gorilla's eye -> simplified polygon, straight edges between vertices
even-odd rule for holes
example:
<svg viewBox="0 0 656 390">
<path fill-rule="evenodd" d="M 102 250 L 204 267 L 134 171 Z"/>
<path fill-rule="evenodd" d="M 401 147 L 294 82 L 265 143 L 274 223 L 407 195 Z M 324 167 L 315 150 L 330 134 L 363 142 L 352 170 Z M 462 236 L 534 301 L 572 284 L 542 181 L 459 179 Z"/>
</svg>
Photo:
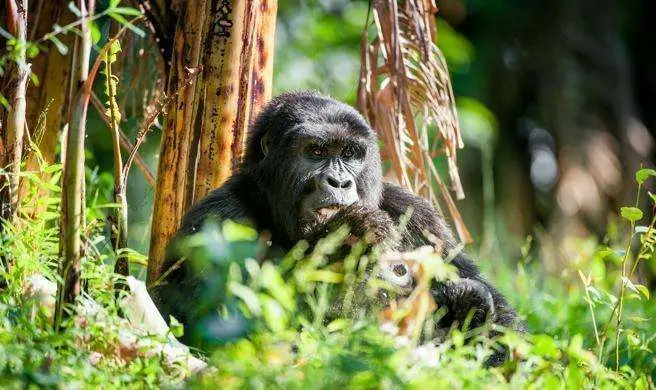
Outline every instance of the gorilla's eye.
<svg viewBox="0 0 656 390">
<path fill-rule="evenodd" d="M 316 145 L 312 145 L 309 150 L 310 154 L 314 157 L 320 157 L 324 156 L 325 152 L 324 148 L 323 148 L 320 146 Z"/>
<path fill-rule="evenodd" d="M 351 147 L 346 147 L 342 153 L 342 156 L 345 158 L 350 158 L 354 156 L 355 154 L 355 152 L 353 148 Z"/>
</svg>

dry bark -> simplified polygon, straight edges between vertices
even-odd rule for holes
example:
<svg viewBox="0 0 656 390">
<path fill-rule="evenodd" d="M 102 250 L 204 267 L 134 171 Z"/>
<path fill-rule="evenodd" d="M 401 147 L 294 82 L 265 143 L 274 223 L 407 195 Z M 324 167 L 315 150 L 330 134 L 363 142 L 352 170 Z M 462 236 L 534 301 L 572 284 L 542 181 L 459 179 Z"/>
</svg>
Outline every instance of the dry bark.
<svg viewBox="0 0 656 390">
<path fill-rule="evenodd" d="M 180 10 L 175 30 L 167 92 L 169 97 L 178 92 L 168 110 L 162 140 L 155 196 L 147 281 L 152 282 L 160 275 L 165 246 L 177 229 L 184 213 L 193 203 L 224 182 L 236 167 L 243 151 L 247 126 L 271 95 L 271 83 L 275 20 L 277 5 L 276 0 L 241 1 L 206 0 L 185 3 Z M 189 83 L 191 72 L 203 72 Z"/>
</svg>

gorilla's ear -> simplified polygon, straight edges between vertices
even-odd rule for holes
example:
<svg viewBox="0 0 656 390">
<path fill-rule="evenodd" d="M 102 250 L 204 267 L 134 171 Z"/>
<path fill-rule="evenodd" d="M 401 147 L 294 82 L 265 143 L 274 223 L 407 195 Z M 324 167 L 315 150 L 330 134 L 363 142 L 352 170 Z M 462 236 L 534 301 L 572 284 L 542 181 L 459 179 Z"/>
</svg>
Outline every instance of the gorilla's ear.
<svg viewBox="0 0 656 390">
<path fill-rule="evenodd" d="M 260 141 L 261 150 L 262 150 L 264 156 L 266 156 L 267 155 L 269 151 L 268 136 L 268 132 L 262 136 L 262 137 Z"/>
</svg>

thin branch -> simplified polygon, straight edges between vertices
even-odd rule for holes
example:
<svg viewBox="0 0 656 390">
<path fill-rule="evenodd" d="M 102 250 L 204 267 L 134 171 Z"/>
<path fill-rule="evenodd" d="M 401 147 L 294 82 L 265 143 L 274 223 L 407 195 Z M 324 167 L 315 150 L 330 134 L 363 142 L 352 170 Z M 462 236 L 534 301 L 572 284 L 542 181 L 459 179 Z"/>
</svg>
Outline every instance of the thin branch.
<svg viewBox="0 0 656 390">
<path fill-rule="evenodd" d="M 135 154 L 134 162 L 144 175 L 148 184 L 153 189 L 155 185 L 155 178 L 152 172 L 143 158 L 139 153 Z M 104 122 L 109 126 L 111 126 L 110 118 L 106 114 L 102 103 L 94 92 L 91 94 L 91 102 Z M 128 153 L 132 151 L 135 147 L 123 131 L 119 130 L 120 142 L 122 148 Z"/>
</svg>

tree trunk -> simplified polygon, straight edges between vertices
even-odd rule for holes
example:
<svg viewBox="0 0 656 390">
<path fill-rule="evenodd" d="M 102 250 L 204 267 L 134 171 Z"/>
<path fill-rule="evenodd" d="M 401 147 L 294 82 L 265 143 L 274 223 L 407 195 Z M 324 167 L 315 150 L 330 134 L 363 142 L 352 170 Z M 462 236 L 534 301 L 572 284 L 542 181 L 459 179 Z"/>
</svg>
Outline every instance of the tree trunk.
<svg viewBox="0 0 656 390">
<path fill-rule="evenodd" d="M 277 7 L 277 0 L 234 1 L 218 0 L 201 0 L 185 3 L 180 11 L 175 30 L 167 94 L 174 97 L 167 114 L 161 146 L 153 218 L 148 270 L 148 283 L 154 282 L 161 273 L 165 246 L 178 228 L 183 215 L 190 205 L 224 182 L 237 165 L 243 150 L 247 125 L 270 97 L 271 91 L 275 18 Z"/>
<path fill-rule="evenodd" d="M 14 60 L 9 62 L 3 84 L 2 92 L 8 101 L 10 107 L 3 111 L 0 120 L 0 128 L 3 148 L 0 158 L 0 168 L 8 169 L 8 179 L 4 174 L 0 178 L 0 218 L 7 220 L 12 220 L 16 214 L 19 199 L 18 194 L 20 166 L 22 160 L 23 140 L 25 127 L 26 101 L 26 90 L 30 67 L 26 60 L 27 22 L 27 16 L 28 7 L 27 0 L 6 0 L 6 12 L 7 30 L 17 39 L 17 49 Z"/>
</svg>

